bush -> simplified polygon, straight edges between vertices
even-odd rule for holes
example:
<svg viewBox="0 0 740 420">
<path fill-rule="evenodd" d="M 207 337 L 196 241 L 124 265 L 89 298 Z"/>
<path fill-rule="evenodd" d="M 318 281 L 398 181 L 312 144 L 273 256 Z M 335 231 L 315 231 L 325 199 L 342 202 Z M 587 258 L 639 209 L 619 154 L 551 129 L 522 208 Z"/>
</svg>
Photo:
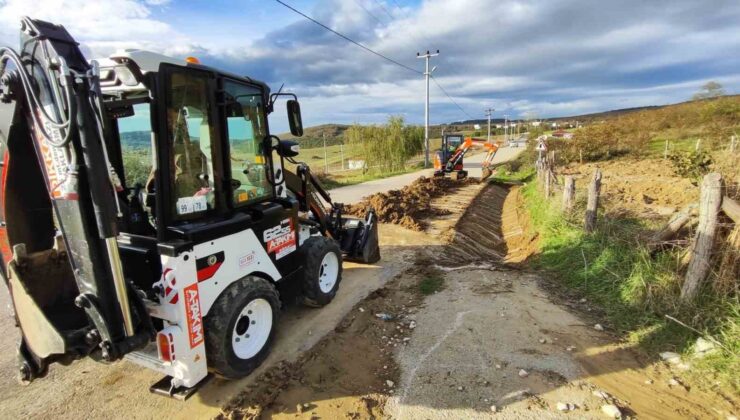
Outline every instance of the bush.
<svg viewBox="0 0 740 420">
<path fill-rule="evenodd" d="M 677 175 L 697 180 L 709 172 L 712 161 L 711 157 L 703 150 L 698 151 L 682 152 L 680 151 L 671 153 L 668 157 L 672 164 Z"/>
</svg>

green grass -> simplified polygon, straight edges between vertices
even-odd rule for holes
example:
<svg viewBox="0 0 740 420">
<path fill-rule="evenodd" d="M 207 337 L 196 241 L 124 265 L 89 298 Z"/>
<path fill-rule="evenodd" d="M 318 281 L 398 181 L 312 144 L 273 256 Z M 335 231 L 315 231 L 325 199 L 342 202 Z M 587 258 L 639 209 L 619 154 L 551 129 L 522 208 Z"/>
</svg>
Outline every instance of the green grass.
<svg viewBox="0 0 740 420">
<path fill-rule="evenodd" d="M 430 295 L 442 290 L 444 286 L 444 279 L 440 276 L 434 275 L 432 276 L 428 276 L 422 279 L 418 284 L 419 291 L 424 295 Z"/>
<path fill-rule="evenodd" d="M 665 318 L 668 314 L 715 338 L 727 348 L 698 362 L 691 362 L 695 368 L 688 374 L 701 382 L 712 383 L 717 381 L 736 392 L 740 390 L 740 357 L 740 306 L 737 296 L 718 296 L 709 286 L 703 289 L 697 301 L 690 305 L 680 305 L 678 298 L 682 281 L 679 252 L 666 251 L 652 258 L 641 239 L 648 230 L 657 227 L 640 220 L 624 217 L 599 220 L 597 231 L 588 235 L 582 231 L 582 208 L 575 211 L 573 216 L 565 216 L 550 202 L 545 200 L 533 182 L 524 187 L 523 192 L 530 214 L 533 231 L 538 232 L 540 252 L 530 262 L 536 267 L 548 271 L 561 284 L 576 291 L 604 310 L 607 323 L 628 339 L 638 344 L 652 356 L 664 351 L 676 351 L 689 356 L 698 334 Z"/>
</svg>

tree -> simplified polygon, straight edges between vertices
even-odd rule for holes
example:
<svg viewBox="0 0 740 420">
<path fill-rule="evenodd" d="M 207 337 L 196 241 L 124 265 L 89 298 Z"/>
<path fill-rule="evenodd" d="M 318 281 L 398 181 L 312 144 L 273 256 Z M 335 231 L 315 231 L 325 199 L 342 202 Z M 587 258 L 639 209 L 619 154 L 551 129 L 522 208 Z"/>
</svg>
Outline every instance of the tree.
<svg viewBox="0 0 740 420">
<path fill-rule="evenodd" d="M 714 98 L 719 97 L 725 95 L 725 91 L 720 83 L 713 81 L 709 81 L 701 87 L 699 91 L 693 95 L 692 100 L 700 100 Z"/>
</svg>

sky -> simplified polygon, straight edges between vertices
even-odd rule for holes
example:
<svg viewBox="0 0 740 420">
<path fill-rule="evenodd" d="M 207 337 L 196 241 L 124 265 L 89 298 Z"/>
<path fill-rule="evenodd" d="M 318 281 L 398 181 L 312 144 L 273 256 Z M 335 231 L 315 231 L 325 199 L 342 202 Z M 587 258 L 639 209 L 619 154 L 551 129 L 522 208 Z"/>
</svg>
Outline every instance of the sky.
<svg viewBox="0 0 740 420">
<path fill-rule="evenodd" d="M 728 93 L 740 93 L 740 1 L 736 0 L 511 0 L 283 0 L 288 4 L 365 46 L 422 73 L 425 60 L 417 59 L 416 52 L 440 49 L 440 55 L 431 59 L 435 79 L 453 99 L 451 100 L 432 82 L 430 119 L 432 124 L 484 117 L 484 108 L 495 108 L 494 118 L 557 117 L 630 107 L 674 103 L 689 99 L 707 80 L 719 81 Z M 276 90 L 284 83 L 285 90 L 299 94 L 305 127 L 325 123 L 380 123 L 392 115 L 402 115 L 409 123 L 424 123 L 424 75 L 386 61 L 342 39 L 298 15 L 273 0 L 104 0 L 0 0 L 0 44 L 18 47 L 18 19 L 25 14 L 64 25 L 81 44 L 89 58 L 103 57 L 120 48 L 144 48 L 176 57 L 196 56 L 205 64 L 262 80 Z M 270 122 L 274 132 L 286 131 L 285 112 L 275 112 Z"/>
</svg>

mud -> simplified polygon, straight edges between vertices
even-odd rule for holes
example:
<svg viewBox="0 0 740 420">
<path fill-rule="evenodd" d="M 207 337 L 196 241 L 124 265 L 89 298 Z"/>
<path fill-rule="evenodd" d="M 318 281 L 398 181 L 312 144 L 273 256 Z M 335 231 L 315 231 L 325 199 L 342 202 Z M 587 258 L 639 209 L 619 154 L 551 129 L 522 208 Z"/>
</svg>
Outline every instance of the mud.
<svg viewBox="0 0 740 420">
<path fill-rule="evenodd" d="M 446 215 L 450 212 L 443 208 L 434 207 L 432 203 L 435 198 L 452 193 L 464 186 L 478 183 L 478 181 L 470 178 L 462 180 L 453 180 L 449 178 L 439 177 L 426 178 L 422 177 L 400 190 L 392 190 L 385 193 L 377 193 L 367 197 L 358 203 L 346 207 L 346 212 L 353 215 L 363 217 L 368 207 L 374 208 L 381 222 L 397 224 L 412 230 L 421 231 L 427 227 L 427 218 Z"/>
</svg>

